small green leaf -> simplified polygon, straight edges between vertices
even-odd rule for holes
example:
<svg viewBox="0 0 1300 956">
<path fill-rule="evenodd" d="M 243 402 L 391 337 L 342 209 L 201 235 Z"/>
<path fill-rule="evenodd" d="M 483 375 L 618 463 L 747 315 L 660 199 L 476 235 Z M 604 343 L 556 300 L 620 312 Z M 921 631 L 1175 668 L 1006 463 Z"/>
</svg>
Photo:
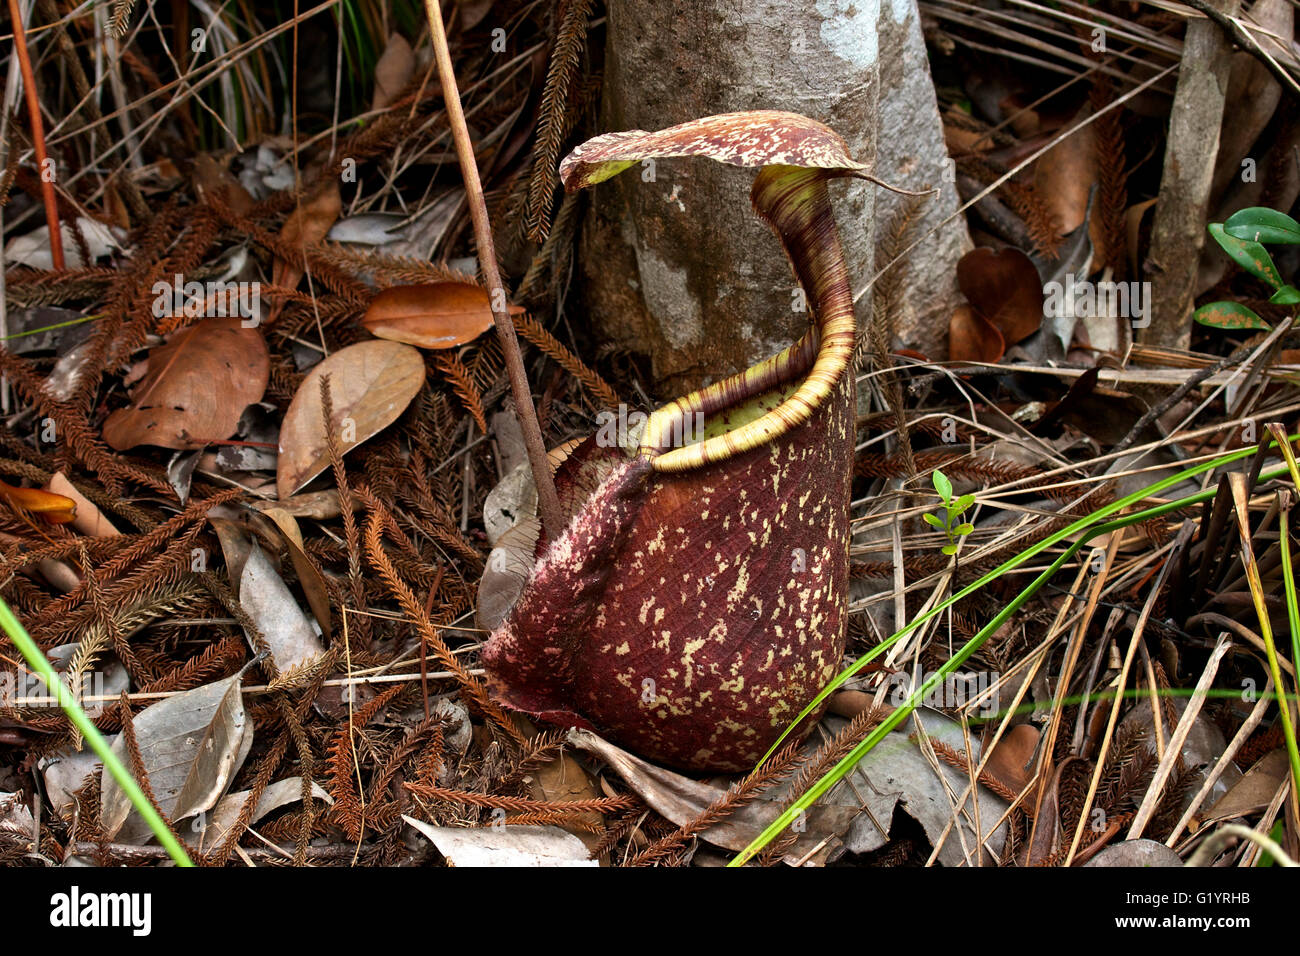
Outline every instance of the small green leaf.
<svg viewBox="0 0 1300 956">
<path fill-rule="evenodd" d="M 944 522 L 937 515 L 930 513 L 925 513 L 922 517 L 927 523 L 936 528 L 943 529 L 945 526 Z"/>
<path fill-rule="evenodd" d="M 1288 305 L 1300 303 L 1300 290 L 1290 285 L 1285 285 L 1277 290 L 1269 300 L 1272 304 Z"/>
<path fill-rule="evenodd" d="M 1210 223 L 1207 228 L 1216 241 L 1223 249 L 1239 266 L 1276 289 L 1281 287 L 1284 283 L 1267 250 L 1260 243 L 1242 239 L 1226 233 L 1224 225 L 1219 223 Z"/>
<path fill-rule="evenodd" d="M 950 556 L 956 553 L 958 549 L 958 544 L 949 544 L 942 547 L 942 553 Z"/>
<path fill-rule="evenodd" d="M 975 502 L 975 494 L 966 494 L 958 498 L 955 507 L 955 511 L 959 514 L 970 508 Z"/>
<path fill-rule="evenodd" d="M 1251 207 L 1237 211 L 1222 224 L 1229 235 L 1254 242 L 1286 244 L 1300 244 L 1300 224 L 1288 215 L 1266 207 Z"/>
<path fill-rule="evenodd" d="M 973 524 L 968 522 L 960 524 L 955 530 L 954 533 L 960 536 L 968 535 L 973 532 L 974 528 Z"/>
<path fill-rule="evenodd" d="M 1252 329 L 1267 330 L 1271 327 L 1249 308 L 1238 303 L 1227 301 L 1220 301 L 1202 306 L 1193 313 L 1193 318 L 1196 322 L 1211 327 L 1223 329 Z"/>
<path fill-rule="evenodd" d="M 951 483 L 947 477 L 940 471 L 936 469 L 933 473 L 932 477 L 933 485 L 942 500 L 946 503 L 950 501 L 952 497 L 952 488 Z"/>
</svg>

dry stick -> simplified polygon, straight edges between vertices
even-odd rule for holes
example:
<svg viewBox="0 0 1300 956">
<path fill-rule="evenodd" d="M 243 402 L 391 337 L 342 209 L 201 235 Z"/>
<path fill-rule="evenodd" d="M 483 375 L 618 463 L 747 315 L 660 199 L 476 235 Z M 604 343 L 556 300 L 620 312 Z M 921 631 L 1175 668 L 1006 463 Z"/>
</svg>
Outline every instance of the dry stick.
<svg viewBox="0 0 1300 956">
<path fill-rule="evenodd" d="M 1199 11 L 1220 27 L 1247 53 L 1259 60 L 1283 86 L 1288 87 L 1295 95 L 1300 95 L 1300 86 L 1292 75 L 1274 59 L 1238 20 L 1228 15 L 1205 0 L 1180 0 Z"/>
<path fill-rule="evenodd" d="M 23 23 L 19 0 L 8 0 L 13 29 L 14 49 L 22 72 L 24 89 L 29 115 L 34 150 L 41 181 L 42 197 L 48 226 L 53 268 L 60 272 L 66 269 L 53 181 L 46 178 L 47 158 L 43 125 L 33 69 L 26 42 L 26 31 Z"/>
<path fill-rule="evenodd" d="M 1265 711 L 1270 704 L 1270 693 L 1273 688 L 1272 676 L 1269 676 L 1260 698 L 1253 709 L 1208 774 L 1197 793 L 1165 841 L 1166 846 L 1174 849 L 1183 831 L 1194 817 L 1229 763 L 1233 760 L 1241 747 L 1261 722 Z M 1203 823 L 1212 821 L 1203 819 Z"/>
<path fill-rule="evenodd" d="M 1188 23 L 1170 120 L 1159 193 L 1144 272 L 1151 280 L 1147 325 L 1141 335 L 1142 344 L 1188 348 L 1192 324 L 1186 320 L 1194 305 L 1198 258 L 1205 242 L 1205 225 L 1231 64 L 1232 46 L 1213 23 L 1195 18 Z M 1239 0 L 1213 0 L 1225 13 L 1239 10 Z"/>
<path fill-rule="evenodd" d="M 1097 760 L 1080 817 L 1063 866 L 1069 867 L 1079 849 L 1082 837 L 1088 822 L 1100 780 L 1105 768 L 1105 756 L 1110 746 L 1124 700 L 1124 691 L 1127 684 L 1138 644 L 1143 638 L 1146 625 L 1158 597 L 1162 592 L 1174 562 L 1169 559 L 1161 568 L 1135 624 L 1115 687 L 1115 695 L 1103 739 L 1097 753 Z M 1175 543 L 1174 550 L 1185 547 L 1193 526 L 1186 522 Z"/>
<path fill-rule="evenodd" d="M 1212 365 L 1204 367 L 1193 374 L 1172 392 L 1146 412 L 1135 424 L 1124 438 L 1114 446 L 1110 456 L 1126 450 L 1136 442 L 1145 428 L 1180 401 L 1192 390 L 1209 378 L 1226 368 L 1237 364 L 1245 360 L 1257 349 L 1257 345 L 1244 345 Z M 1292 321 L 1289 317 L 1275 329 L 1270 339 L 1283 333 L 1290 327 Z"/>
<path fill-rule="evenodd" d="M 551 540 L 562 530 L 560 506 L 513 324 L 507 310 L 482 187 L 460 99 L 438 0 L 425 0 L 448 120 L 465 184 L 467 200 L 473 222 L 480 268 L 490 293 L 493 318 L 505 358 L 517 415 L 538 494 L 539 511 L 544 531 Z"/>
<path fill-rule="evenodd" d="M 1179 761 L 1183 746 L 1206 699 L 1206 693 L 1212 684 L 1222 659 L 1233 646 L 1224 633 L 1220 635 L 1219 641 L 1210 657 L 1176 728 L 1173 732 L 1165 753 L 1136 813 L 1125 840 L 1135 840 L 1141 837 L 1156 811 L 1168 780 Z M 1153 714 L 1153 723 L 1159 724 L 1159 714 Z"/>
</svg>

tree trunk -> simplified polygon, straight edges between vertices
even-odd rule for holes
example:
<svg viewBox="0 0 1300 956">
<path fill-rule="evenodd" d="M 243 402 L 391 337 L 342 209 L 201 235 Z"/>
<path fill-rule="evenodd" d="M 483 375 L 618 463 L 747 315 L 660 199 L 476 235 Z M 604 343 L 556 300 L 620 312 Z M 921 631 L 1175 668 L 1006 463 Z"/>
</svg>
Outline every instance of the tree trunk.
<svg viewBox="0 0 1300 956">
<path fill-rule="evenodd" d="M 943 180 L 942 140 L 913 0 L 897 0 L 877 18 L 878 4 L 827 0 L 674 0 L 657 3 L 610 0 L 602 130 L 658 129 L 706 115 L 752 109 L 785 109 L 821 120 L 844 137 L 855 160 L 873 161 L 881 108 L 881 74 L 907 73 L 908 102 L 887 114 L 907 126 L 882 130 L 891 162 L 910 164 L 910 169 L 875 170 L 877 175 L 909 189 L 943 186 L 945 198 L 924 200 L 926 213 L 956 207 L 954 186 Z M 801 293 L 773 234 L 750 210 L 747 198 L 752 172 L 688 160 L 663 162 L 597 186 L 582 236 L 581 277 L 586 303 L 599 334 L 618 345 L 650 356 L 657 397 L 670 397 L 742 369 L 790 344 L 808 326 Z M 896 329 L 904 342 L 938 355 L 946 330 L 955 260 L 968 242 L 959 222 L 956 243 L 947 242 L 948 262 L 928 262 L 915 301 L 926 303 Z M 850 179 L 831 186 L 852 282 L 860 290 L 872 276 L 877 186 Z M 870 295 L 858 302 L 859 328 L 870 315 Z M 904 71 L 904 40 L 912 40 L 910 59 Z"/>
</svg>

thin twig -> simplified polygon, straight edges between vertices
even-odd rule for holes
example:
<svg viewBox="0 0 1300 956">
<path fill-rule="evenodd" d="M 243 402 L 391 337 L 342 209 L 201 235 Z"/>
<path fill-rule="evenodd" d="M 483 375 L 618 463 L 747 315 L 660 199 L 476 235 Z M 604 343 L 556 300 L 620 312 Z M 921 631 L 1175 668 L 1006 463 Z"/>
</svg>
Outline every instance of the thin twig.
<svg viewBox="0 0 1300 956">
<path fill-rule="evenodd" d="M 53 180 L 47 176 L 47 158 L 44 131 L 34 73 L 26 42 L 26 30 L 23 23 L 19 0 L 7 0 L 13 25 L 13 43 L 22 74 L 38 174 L 41 182 L 42 197 L 48 226 L 53 269 L 60 272 L 66 269 Z"/>
<path fill-rule="evenodd" d="M 480 268 L 491 295 L 490 305 L 505 359 L 516 410 L 538 494 L 539 512 L 544 530 L 551 539 L 561 531 L 561 511 L 512 320 L 508 314 L 486 207 L 486 203 L 461 103 L 438 0 L 425 0 L 448 120 L 465 184 L 467 200 L 473 222 Z"/>
<path fill-rule="evenodd" d="M 1185 3 L 1197 10 L 1225 31 L 1234 43 L 1238 44 L 1244 51 L 1261 62 L 1278 81 L 1296 95 L 1300 95 L 1300 87 L 1294 77 L 1273 58 L 1238 20 L 1216 8 L 1206 0 L 1181 0 Z"/>
</svg>

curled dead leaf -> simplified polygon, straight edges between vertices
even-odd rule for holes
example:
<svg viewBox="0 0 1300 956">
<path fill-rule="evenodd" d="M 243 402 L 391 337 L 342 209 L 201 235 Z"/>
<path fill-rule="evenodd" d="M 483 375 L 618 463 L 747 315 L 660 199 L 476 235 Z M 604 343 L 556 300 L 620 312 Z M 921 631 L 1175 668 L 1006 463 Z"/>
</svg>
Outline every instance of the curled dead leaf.
<svg viewBox="0 0 1300 956">
<path fill-rule="evenodd" d="M 45 490 L 12 486 L 0 480 L 0 494 L 14 510 L 38 515 L 50 524 L 64 524 L 74 521 L 76 513 L 76 502 L 70 497 Z"/>
<path fill-rule="evenodd" d="M 1015 344 L 1039 329 L 1043 319 L 1044 294 L 1042 281 L 1036 267 L 1026 254 L 1012 247 L 995 250 L 981 246 L 964 255 L 957 265 L 957 278 L 960 289 L 977 313 L 997 329 L 1006 345 Z"/>
<path fill-rule="evenodd" d="M 968 306 L 957 306 L 950 320 L 949 335 L 949 355 L 952 360 L 958 362 L 989 363 L 998 361 L 1005 352 L 1005 343 L 997 329 Z"/>
<path fill-rule="evenodd" d="M 112 413 L 104 423 L 103 436 L 108 446 L 121 451 L 145 444 L 179 450 L 199 448 L 211 442 L 224 440 L 235 434 L 243 408 L 261 399 L 269 380 L 269 352 L 258 328 L 247 328 L 239 318 L 209 318 L 174 334 L 166 344 L 150 351 L 147 372 L 132 393 L 132 404 Z"/>
<path fill-rule="evenodd" d="M 135 738 L 152 793 L 165 816 L 173 822 L 213 807 L 227 788 L 251 740 L 252 730 L 248 723 L 241 694 L 242 673 L 166 698 L 144 709 L 133 718 Z M 107 769 L 101 776 L 101 825 L 108 838 L 116 836 L 133 813 L 131 803 Z M 119 736 L 112 748 L 124 762 L 128 761 L 124 737 Z"/>
<path fill-rule="evenodd" d="M 392 287 L 379 292 L 368 308 L 361 323 L 376 337 L 429 349 L 445 349 L 470 342 L 492 326 L 493 316 L 488 291 L 471 283 L 447 281 L 423 284 Z M 516 315 L 524 312 L 519 306 L 511 306 L 509 311 Z"/>
<path fill-rule="evenodd" d="M 342 212 L 342 202 L 338 182 L 334 176 L 325 176 L 290 214 L 281 230 L 279 238 L 298 253 L 307 246 L 323 240 Z M 303 274 L 301 257 L 291 262 L 277 257 L 273 271 L 273 285 L 289 289 L 296 288 Z M 270 318 L 274 318 L 283 304 L 282 298 L 276 301 Z"/>
</svg>

